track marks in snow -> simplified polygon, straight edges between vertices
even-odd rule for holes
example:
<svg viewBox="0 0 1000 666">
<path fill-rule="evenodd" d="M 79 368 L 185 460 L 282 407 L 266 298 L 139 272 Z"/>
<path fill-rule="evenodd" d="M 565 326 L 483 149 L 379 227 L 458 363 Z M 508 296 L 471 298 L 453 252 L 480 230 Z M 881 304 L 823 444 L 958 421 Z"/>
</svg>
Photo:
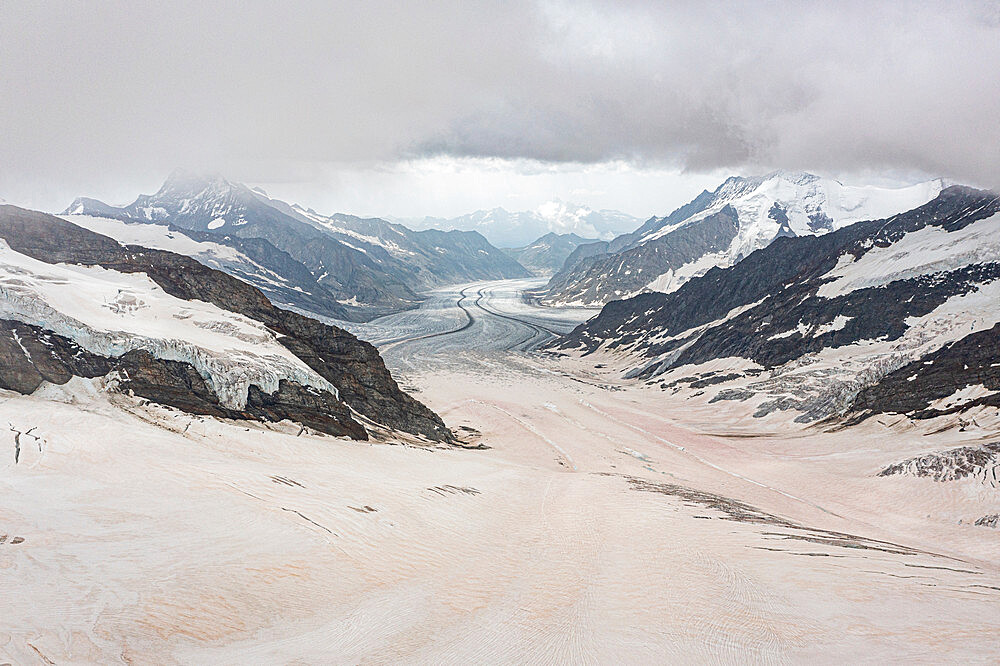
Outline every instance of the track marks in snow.
<svg viewBox="0 0 1000 666">
<path fill-rule="evenodd" d="M 332 535 L 336 534 L 331 530 L 325 526 L 313 520 L 299 511 L 297 510 L 284 507 L 280 507 L 283 511 L 290 512 L 295 514 L 307 522 L 310 523 Z"/>
<path fill-rule="evenodd" d="M 536 427 L 505 409 L 494 404 L 479 400 L 472 399 L 470 402 L 488 407 L 504 414 L 523 428 L 531 433 L 546 443 L 564 458 L 572 471 L 578 471 L 577 465 L 573 460 L 569 453 L 553 440 L 542 433 Z"/>
<path fill-rule="evenodd" d="M 642 434 L 667 446 L 691 458 L 699 463 L 737 479 L 779 494 L 790 499 L 807 505 L 830 515 L 841 517 L 837 514 L 807 500 L 782 490 L 732 471 L 709 461 L 684 447 L 642 428 L 617 418 L 598 408 L 585 400 L 579 399 L 580 404 L 600 414 L 610 420 L 634 431 Z"/>
</svg>

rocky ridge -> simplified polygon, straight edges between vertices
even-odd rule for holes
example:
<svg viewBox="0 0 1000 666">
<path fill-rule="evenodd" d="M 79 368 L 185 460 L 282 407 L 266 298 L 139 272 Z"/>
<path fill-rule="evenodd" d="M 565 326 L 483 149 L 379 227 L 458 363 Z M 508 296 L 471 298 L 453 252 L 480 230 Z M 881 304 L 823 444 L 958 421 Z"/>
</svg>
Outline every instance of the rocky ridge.
<svg viewBox="0 0 1000 666">
<path fill-rule="evenodd" d="M 522 247 L 503 249 L 506 253 L 537 276 L 545 276 L 550 275 L 560 269 L 572 253 L 582 245 L 592 243 L 589 239 L 583 238 L 573 233 L 559 234 L 551 232 L 540 237 L 528 245 Z"/>
</svg>

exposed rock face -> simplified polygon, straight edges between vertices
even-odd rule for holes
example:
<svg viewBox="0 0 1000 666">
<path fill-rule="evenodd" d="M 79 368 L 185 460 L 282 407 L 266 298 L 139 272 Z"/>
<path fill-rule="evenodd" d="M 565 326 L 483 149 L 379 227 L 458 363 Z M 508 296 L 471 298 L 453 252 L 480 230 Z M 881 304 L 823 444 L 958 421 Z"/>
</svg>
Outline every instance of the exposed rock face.
<svg viewBox="0 0 1000 666">
<path fill-rule="evenodd" d="M 549 285 L 559 285 L 568 283 L 568 276 L 579 265 L 585 260 L 594 257 L 600 256 L 608 253 L 609 241 L 592 241 L 578 246 L 567 256 L 562 265 L 552 276 L 543 291 L 546 293 L 551 293 L 552 289 Z"/>
<path fill-rule="evenodd" d="M 45 381 L 55 384 L 64 384 L 73 376 L 88 378 L 107 376 L 113 374 L 117 389 L 188 413 L 235 419 L 292 420 L 327 434 L 367 440 L 367 432 L 352 416 L 350 410 L 332 394 L 283 380 L 275 394 L 267 394 L 252 385 L 246 407 L 239 411 L 225 408 L 199 373 L 188 363 L 157 358 L 143 350 L 133 350 L 119 357 L 107 357 L 91 353 L 67 338 L 23 322 L 0 320 L 0 387 L 26 394 L 34 391 Z"/>
<path fill-rule="evenodd" d="M 527 246 L 516 248 L 505 249 L 504 251 L 526 268 L 536 275 L 543 276 L 552 274 L 561 268 L 568 258 L 579 246 L 593 242 L 572 233 L 564 234 L 549 233 L 542 236 Z"/>
<path fill-rule="evenodd" d="M 270 421 L 291 420 L 319 431 L 334 434 L 340 434 L 363 440 L 368 438 L 365 428 L 352 418 L 350 409 L 331 394 L 285 380 L 281 380 L 278 391 L 271 394 L 262 391 L 255 386 L 250 387 L 246 411 L 256 417 Z"/>
<path fill-rule="evenodd" d="M 944 185 L 938 180 L 896 190 L 852 187 L 810 174 L 778 172 L 755 178 L 730 177 L 713 192 L 706 191 L 665 217 L 651 218 L 637 230 L 572 256 L 544 289 L 544 302 L 599 305 L 649 290 L 669 293 L 713 267 L 727 267 L 779 238 L 822 234 L 862 220 L 884 217 L 921 205 L 934 197 Z"/>
<path fill-rule="evenodd" d="M 96 377 L 108 374 L 113 369 L 108 359 L 88 352 L 68 339 L 23 322 L 0 320 L 0 387 L 26 394 L 33 392 L 45 381 L 57 384 L 65 384 L 72 376 Z"/>
<path fill-rule="evenodd" d="M 870 413 L 905 413 L 918 420 L 959 412 L 980 406 L 1000 407 L 1000 323 L 987 330 L 971 334 L 885 376 L 876 383 L 861 390 L 853 406 L 858 418 Z M 969 386 L 982 387 L 981 391 L 962 396 L 961 392 Z M 956 399 L 949 401 L 948 397 L 957 395 Z"/>
<path fill-rule="evenodd" d="M 884 288 L 859 289 L 833 299 L 807 295 L 809 290 L 784 290 L 762 304 L 730 319 L 725 326 L 712 327 L 683 350 L 674 362 L 679 365 L 701 363 L 726 354 L 750 359 L 766 367 L 778 366 L 807 354 L 829 348 L 836 348 L 867 339 L 897 340 L 906 332 L 908 318 L 925 316 L 953 296 L 969 293 L 979 284 L 1000 279 L 1000 263 L 986 266 L 976 265 L 932 277 L 925 276 L 894 282 L 890 293 Z M 838 317 L 846 319 L 842 327 L 833 326 Z"/>
<path fill-rule="evenodd" d="M 990 514 L 977 519 L 974 524 L 977 526 L 987 527 L 996 529 L 1000 527 L 1000 514 Z"/>
<path fill-rule="evenodd" d="M 903 461 L 890 466 L 879 472 L 878 476 L 906 475 L 920 477 L 927 477 L 939 482 L 953 481 L 970 477 L 975 478 L 992 487 L 1000 487 L 1000 480 L 997 476 L 1000 463 L 1000 442 L 974 447 L 962 447 L 928 454 Z"/>
<path fill-rule="evenodd" d="M 339 302 L 337 294 L 319 281 L 304 265 L 263 238 L 249 238 L 200 232 L 169 226 L 168 228 L 196 240 L 219 243 L 234 248 L 253 263 L 249 266 L 242 262 L 229 265 L 223 264 L 217 268 L 253 285 L 265 293 L 272 302 L 291 305 L 310 312 L 331 318 L 350 321 L 358 314 Z M 266 272 L 261 272 L 260 267 L 272 274 L 281 276 L 282 281 L 276 280 Z"/>
<path fill-rule="evenodd" d="M 861 222 L 821 236 L 783 237 L 727 269 L 714 268 L 669 294 L 649 293 L 605 305 L 600 315 L 578 327 L 556 346 L 588 352 L 601 348 L 628 351 L 638 358 L 632 376 L 650 379 L 677 368 L 736 356 L 769 372 L 736 388 L 722 387 L 713 398 L 745 400 L 754 396 L 771 395 L 758 409 L 759 417 L 775 409 L 799 409 L 809 421 L 854 409 L 863 415 L 894 410 L 927 417 L 980 405 L 999 405 L 998 390 L 1000 299 L 993 296 L 1000 284 L 1000 198 L 994 193 L 953 186 L 924 206 L 888 219 Z M 980 387 L 981 396 L 949 406 L 938 402 L 968 387 Z M 835 351 L 846 355 L 840 364 L 817 363 Z"/>
<path fill-rule="evenodd" d="M 74 225 L 59 218 L 10 206 L 0 206 L 0 236 L 13 250 L 44 262 L 96 265 L 123 273 L 144 273 L 170 295 L 181 299 L 203 301 L 261 322 L 279 336 L 279 342 L 337 389 L 341 398 L 285 381 L 274 394 L 250 391 L 245 413 L 264 418 L 290 418 L 327 432 L 364 437 L 364 429 L 351 417 L 349 408 L 386 427 L 427 437 L 436 441 L 451 441 L 453 436 L 437 415 L 399 389 L 375 348 L 343 330 L 274 306 L 258 289 L 182 255 L 134 246 L 123 246 L 113 240 Z M 195 370 L 166 360 L 142 370 L 147 358 L 139 356 L 112 360 L 84 354 L 76 361 L 79 349 L 67 340 L 55 343 L 64 352 L 38 362 L 12 364 L 5 383 L 14 390 L 32 391 L 42 379 L 63 384 L 71 375 L 100 376 L 118 368 L 126 371 L 130 379 L 126 387 L 137 395 L 199 413 L 233 416 L 232 411 L 220 412 L 217 399 Z M 3 348 L 13 359 L 23 353 L 11 333 Z"/>
<path fill-rule="evenodd" d="M 597 254 L 577 260 L 573 265 L 567 260 L 565 269 L 552 279 L 546 287 L 547 300 L 563 302 L 569 300 L 583 304 L 604 303 L 617 298 L 627 297 L 643 290 L 652 282 L 665 275 L 669 279 L 686 266 L 694 263 L 704 256 L 726 249 L 732 243 L 739 229 L 736 211 L 730 207 L 725 207 L 719 212 L 705 218 L 699 224 L 682 227 L 665 235 L 621 252 Z"/>
<path fill-rule="evenodd" d="M 378 261 L 384 270 L 396 273 L 409 284 L 427 287 L 470 281 L 528 277 L 530 273 L 515 260 L 494 246 L 480 233 L 473 231 L 428 229 L 417 231 L 377 218 L 364 218 L 343 214 L 325 216 L 294 206 L 290 209 L 296 214 L 304 216 L 319 228 L 345 243 L 356 245 Z"/>
</svg>

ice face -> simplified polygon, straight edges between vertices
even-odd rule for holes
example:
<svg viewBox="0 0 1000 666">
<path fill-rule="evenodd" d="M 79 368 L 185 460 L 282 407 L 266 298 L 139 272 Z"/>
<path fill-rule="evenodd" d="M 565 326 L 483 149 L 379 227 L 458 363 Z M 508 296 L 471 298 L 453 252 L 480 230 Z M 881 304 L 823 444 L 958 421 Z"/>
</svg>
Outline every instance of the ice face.
<svg viewBox="0 0 1000 666">
<path fill-rule="evenodd" d="M 144 349 L 161 359 L 189 362 L 210 385 L 224 407 L 235 409 L 244 408 L 251 383 L 269 394 L 277 390 L 282 378 L 336 394 L 336 389 L 281 345 L 274 333 L 258 322 L 200 301 L 186 301 L 169 295 L 144 274 L 125 274 L 95 266 L 49 265 L 13 251 L 0 240 L 0 316 L 37 325 L 69 338 L 92 353 L 115 357 L 136 349 Z"/>
</svg>

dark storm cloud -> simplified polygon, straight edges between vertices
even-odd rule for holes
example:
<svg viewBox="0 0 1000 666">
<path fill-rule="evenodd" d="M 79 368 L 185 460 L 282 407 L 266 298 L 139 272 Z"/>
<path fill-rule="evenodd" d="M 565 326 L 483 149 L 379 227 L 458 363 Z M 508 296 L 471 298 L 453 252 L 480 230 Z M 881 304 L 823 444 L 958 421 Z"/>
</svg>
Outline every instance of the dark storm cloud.
<svg viewBox="0 0 1000 666">
<path fill-rule="evenodd" d="M 614 159 L 681 165 L 694 170 L 780 167 L 838 171 L 915 170 L 991 185 L 1000 184 L 1000 14 L 997 3 L 826 3 L 470 2 L 205 2 L 144 3 L 0 2 L 0 197 L 20 188 L 67 187 L 164 172 L 176 164 L 275 175 L 310 162 L 366 162 L 435 154 L 509 157 L 586 163 Z"/>
</svg>

